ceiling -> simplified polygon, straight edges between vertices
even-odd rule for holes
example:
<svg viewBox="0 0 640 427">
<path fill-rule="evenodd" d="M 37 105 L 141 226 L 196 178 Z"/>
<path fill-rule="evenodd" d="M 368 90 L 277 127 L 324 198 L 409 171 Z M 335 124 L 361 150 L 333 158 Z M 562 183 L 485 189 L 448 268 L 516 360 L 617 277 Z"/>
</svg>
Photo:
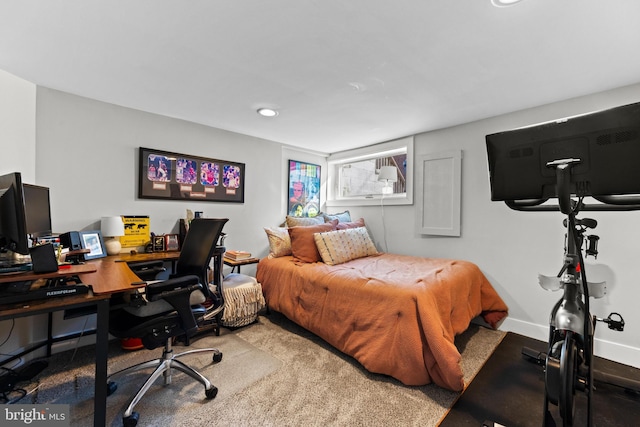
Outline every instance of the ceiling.
<svg viewBox="0 0 640 427">
<path fill-rule="evenodd" d="M 0 0 L 0 69 L 38 85 L 136 109 L 177 118 L 326 153 L 358 147 L 640 82 L 640 0 L 525 0 L 510 7 L 496 8 L 487 0 L 132 0 Z M 255 114 L 262 105 L 277 108 L 279 116 L 269 119 Z"/>
</svg>

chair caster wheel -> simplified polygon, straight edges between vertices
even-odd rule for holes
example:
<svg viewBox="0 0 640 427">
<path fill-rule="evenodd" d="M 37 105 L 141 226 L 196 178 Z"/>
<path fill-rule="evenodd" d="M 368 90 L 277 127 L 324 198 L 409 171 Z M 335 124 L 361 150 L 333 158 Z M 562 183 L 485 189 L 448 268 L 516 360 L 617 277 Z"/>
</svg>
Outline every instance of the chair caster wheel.
<svg viewBox="0 0 640 427">
<path fill-rule="evenodd" d="M 214 363 L 218 363 L 222 360 L 223 356 L 223 353 L 219 352 L 217 352 L 213 354 L 213 361 Z"/>
<path fill-rule="evenodd" d="M 212 388 L 204 391 L 207 399 L 211 399 L 215 398 L 218 392 L 218 388 L 216 386 L 212 386 Z"/>
<path fill-rule="evenodd" d="M 114 381 L 109 381 L 107 384 L 107 396 L 109 396 L 114 393 L 117 389 L 117 383 L 113 382 Z"/>
<path fill-rule="evenodd" d="M 123 417 L 123 423 L 124 427 L 134 427 L 137 425 L 139 418 L 139 414 L 136 412 L 132 412 L 132 414 L 128 417 Z"/>
</svg>

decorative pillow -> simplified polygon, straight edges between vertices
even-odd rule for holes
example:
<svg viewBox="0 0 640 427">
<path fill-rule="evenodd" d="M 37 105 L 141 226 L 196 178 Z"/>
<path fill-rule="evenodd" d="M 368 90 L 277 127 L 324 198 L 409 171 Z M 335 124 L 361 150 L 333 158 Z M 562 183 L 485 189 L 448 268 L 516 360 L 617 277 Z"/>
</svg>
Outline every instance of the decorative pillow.
<svg viewBox="0 0 640 427">
<path fill-rule="evenodd" d="M 378 252 L 365 227 L 359 227 L 327 232 L 315 233 L 314 238 L 319 253 L 324 263 L 330 265 L 337 265 L 355 259 L 377 254 Z"/>
<path fill-rule="evenodd" d="M 321 224 L 329 221 L 325 221 L 324 217 L 320 216 L 312 217 L 299 217 L 287 216 L 285 222 L 287 227 L 306 226 Z"/>
<path fill-rule="evenodd" d="M 352 222 L 339 222 L 336 227 L 338 231 L 339 230 L 340 230 L 352 228 L 365 227 L 364 219 L 362 218 Z"/>
<path fill-rule="evenodd" d="M 335 230 L 337 223 L 337 219 L 329 223 L 325 223 L 309 226 L 301 226 L 289 228 L 288 230 L 291 241 L 291 247 L 293 256 L 298 260 L 304 262 L 315 262 L 322 261 L 314 240 L 314 233 L 320 233 Z"/>
<path fill-rule="evenodd" d="M 289 255 L 291 255 L 291 241 L 289 236 L 288 229 L 284 227 L 272 227 L 274 228 L 265 227 L 264 229 L 268 237 L 270 252 L 271 257 L 279 257 Z"/>
<path fill-rule="evenodd" d="M 350 213 L 348 210 L 345 211 L 341 213 L 331 214 L 321 213 L 324 218 L 325 222 L 330 222 L 331 220 L 338 219 L 339 222 L 351 222 L 351 218 Z"/>
</svg>

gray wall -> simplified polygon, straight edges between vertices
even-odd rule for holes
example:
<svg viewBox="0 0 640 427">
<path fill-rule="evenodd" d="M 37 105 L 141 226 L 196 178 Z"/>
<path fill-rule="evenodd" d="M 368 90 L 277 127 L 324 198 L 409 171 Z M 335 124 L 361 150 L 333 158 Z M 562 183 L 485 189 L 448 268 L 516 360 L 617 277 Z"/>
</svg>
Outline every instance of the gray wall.
<svg viewBox="0 0 640 427">
<path fill-rule="evenodd" d="M 287 159 L 313 162 L 323 166 L 323 184 L 326 179 L 326 163 L 323 156 L 298 150 L 273 142 L 103 103 L 44 88 L 37 88 L 37 111 L 35 155 L 35 183 L 51 187 L 54 230 L 61 231 L 97 228 L 100 216 L 117 214 L 150 215 L 152 230 L 157 233 L 173 232 L 187 209 L 204 211 L 206 217 L 229 217 L 227 248 L 248 250 L 259 256 L 267 255 L 267 242 L 262 227 L 281 224 L 286 211 Z M 388 206 L 384 208 L 384 229 L 380 206 L 348 208 L 354 217 L 364 217 L 375 240 L 380 242 L 385 227 L 389 251 L 426 256 L 467 259 L 477 263 L 510 306 L 510 315 L 501 328 L 545 340 L 549 313 L 559 294 L 543 291 L 537 284 L 538 271 L 552 276 L 559 270 L 562 259 L 563 230 L 559 214 L 513 212 L 501 203 L 490 201 L 484 136 L 489 133 L 637 101 L 640 97 L 640 85 L 628 87 L 415 136 L 415 155 L 442 151 L 453 147 L 462 149 L 462 234 L 460 238 L 417 235 L 415 231 L 415 212 L 413 206 Z M 600 222 L 597 233 L 601 236 L 598 266 L 590 270 L 590 280 L 608 279 L 610 292 L 605 298 L 592 301 L 593 312 L 602 317 L 613 311 L 621 312 L 628 324 L 624 333 L 616 333 L 598 325 L 596 347 L 598 354 L 636 366 L 640 363 L 640 315 L 635 308 L 640 292 L 633 266 L 638 254 L 633 241 L 638 232 L 633 227 L 640 213 L 597 213 L 589 214 Z M 244 204 L 137 200 L 137 148 L 141 146 L 246 163 L 247 185 Z M 0 150 L 14 146 L 0 133 Z M 2 163 L 2 173 L 13 170 L 13 166 Z M 29 168 L 30 161 L 22 161 L 21 167 Z M 28 98 L 28 88 L 21 93 Z"/>
</svg>

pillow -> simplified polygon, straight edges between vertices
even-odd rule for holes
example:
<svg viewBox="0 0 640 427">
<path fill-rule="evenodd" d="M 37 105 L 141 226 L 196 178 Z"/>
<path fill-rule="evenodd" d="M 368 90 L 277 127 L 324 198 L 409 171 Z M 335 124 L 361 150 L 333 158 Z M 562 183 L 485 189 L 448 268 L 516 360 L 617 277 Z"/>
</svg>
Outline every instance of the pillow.
<svg viewBox="0 0 640 427">
<path fill-rule="evenodd" d="M 322 232 L 314 234 L 314 239 L 319 253 L 324 263 L 330 265 L 336 265 L 344 263 L 351 260 L 377 254 L 378 252 L 365 227 L 359 227 L 327 232 Z"/>
<path fill-rule="evenodd" d="M 341 213 L 331 214 L 321 213 L 324 218 L 325 222 L 329 222 L 334 219 L 338 219 L 339 222 L 350 222 L 351 220 L 350 212 L 347 210 Z"/>
<path fill-rule="evenodd" d="M 324 217 L 320 216 L 312 217 L 300 217 L 286 216 L 286 220 L 285 222 L 287 227 L 306 226 L 321 224 L 329 221 L 325 221 Z"/>
<path fill-rule="evenodd" d="M 363 217 L 357 220 L 352 222 L 340 222 L 336 225 L 337 230 L 341 230 L 345 229 L 363 227 L 365 226 Z"/>
<path fill-rule="evenodd" d="M 269 243 L 270 251 L 270 255 L 273 257 L 279 257 L 289 255 L 291 255 L 291 241 L 289 236 L 288 229 L 284 227 L 276 227 L 272 228 L 266 227 L 264 229 L 267 235 Z"/>
<path fill-rule="evenodd" d="M 288 230 L 291 241 L 291 247 L 293 256 L 298 260 L 304 262 L 317 262 L 321 260 L 321 258 L 314 240 L 314 233 L 320 233 L 335 230 L 337 223 L 337 219 L 329 223 L 325 223 L 309 226 L 301 226 L 289 228 Z"/>
</svg>

